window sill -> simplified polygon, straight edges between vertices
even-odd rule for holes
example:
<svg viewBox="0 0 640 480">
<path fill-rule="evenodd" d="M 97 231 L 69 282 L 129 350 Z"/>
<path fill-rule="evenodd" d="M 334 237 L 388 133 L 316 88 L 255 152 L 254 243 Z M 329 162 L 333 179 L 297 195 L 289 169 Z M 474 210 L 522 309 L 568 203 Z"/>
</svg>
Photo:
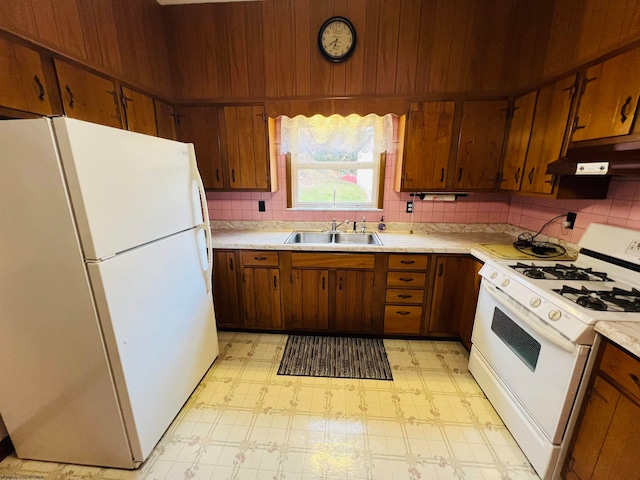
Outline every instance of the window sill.
<svg viewBox="0 0 640 480">
<path fill-rule="evenodd" d="M 368 211 L 375 212 L 381 212 L 384 210 L 379 208 L 347 207 L 326 208 L 322 207 L 293 207 L 285 209 L 288 211 L 311 211 L 334 212 L 364 212 Z"/>
</svg>

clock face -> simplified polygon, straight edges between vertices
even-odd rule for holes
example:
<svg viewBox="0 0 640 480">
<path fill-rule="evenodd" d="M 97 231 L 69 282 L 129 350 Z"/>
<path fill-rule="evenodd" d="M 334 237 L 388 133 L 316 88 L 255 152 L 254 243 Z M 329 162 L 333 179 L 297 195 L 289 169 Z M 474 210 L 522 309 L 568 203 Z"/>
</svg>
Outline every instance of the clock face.
<svg viewBox="0 0 640 480">
<path fill-rule="evenodd" d="M 347 19 L 340 17 L 333 17 L 326 21 L 320 29 L 318 40 L 321 53 L 330 61 L 338 62 L 346 59 L 352 53 L 355 46 L 356 38 L 354 26 Z"/>
</svg>

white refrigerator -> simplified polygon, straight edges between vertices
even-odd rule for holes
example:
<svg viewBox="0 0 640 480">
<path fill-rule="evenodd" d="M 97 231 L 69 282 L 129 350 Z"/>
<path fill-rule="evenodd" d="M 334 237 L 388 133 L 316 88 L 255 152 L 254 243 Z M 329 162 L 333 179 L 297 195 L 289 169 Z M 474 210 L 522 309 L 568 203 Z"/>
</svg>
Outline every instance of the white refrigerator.
<svg viewBox="0 0 640 480">
<path fill-rule="evenodd" d="M 145 460 L 219 353 L 211 290 L 211 241 L 205 193 L 197 169 L 193 146 L 67 118 L 0 121 L 0 411 L 19 458 L 135 469 Z"/>
</svg>

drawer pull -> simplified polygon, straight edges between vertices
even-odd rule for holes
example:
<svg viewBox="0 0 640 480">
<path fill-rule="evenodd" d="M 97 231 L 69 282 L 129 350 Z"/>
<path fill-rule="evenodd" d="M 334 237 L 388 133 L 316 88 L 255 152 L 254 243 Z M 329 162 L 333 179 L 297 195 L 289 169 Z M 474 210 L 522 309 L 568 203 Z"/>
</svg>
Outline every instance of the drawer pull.
<svg viewBox="0 0 640 480">
<path fill-rule="evenodd" d="M 633 374 L 629 374 L 630 377 L 635 384 L 640 388 L 640 380 L 637 375 Z"/>
<path fill-rule="evenodd" d="M 254 260 L 259 261 L 263 261 L 267 260 L 267 257 L 254 257 Z"/>
<path fill-rule="evenodd" d="M 411 298 L 414 296 L 412 295 L 405 294 L 401 294 L 397 296 L 400 298 L 405 299 Z"/>
<path fill-rule="evenodd" d="M 399 262 L 406 265 L 410 265 L 415 263 L 415 261 L 413 260 L 402 260 Z"/>
<path fill-rule="evenodd" d="M 398 279 L 401 281 L 406 282 L 410 282 L 414 281 L 414 278 L 408 278 L 402 277 Z"/>
<path fill-rule="evenodd" d="M 408 315 L 412 312 L 406 311 L 397 311 L 395 312 L 399 315 L 406 316 L 404 315 Z"/>
</svg>

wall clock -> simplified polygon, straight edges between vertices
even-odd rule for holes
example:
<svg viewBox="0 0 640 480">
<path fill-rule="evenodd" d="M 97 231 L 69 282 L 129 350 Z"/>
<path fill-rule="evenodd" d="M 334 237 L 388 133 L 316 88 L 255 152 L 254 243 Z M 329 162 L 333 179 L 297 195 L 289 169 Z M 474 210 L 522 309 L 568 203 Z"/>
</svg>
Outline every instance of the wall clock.
<svg viewBox="0 0 640 480">
<path fill-rule="evenodd" d="M 320 28 L 318 36 L 318 44 L 321 54 L 328 60 L 334 62 L 341 62 L 347 59 L 354 51 L 356 44 L 356 33 L 353 25 L 347 18 L 336 16 L 326 20 Z"/>
</svg>

